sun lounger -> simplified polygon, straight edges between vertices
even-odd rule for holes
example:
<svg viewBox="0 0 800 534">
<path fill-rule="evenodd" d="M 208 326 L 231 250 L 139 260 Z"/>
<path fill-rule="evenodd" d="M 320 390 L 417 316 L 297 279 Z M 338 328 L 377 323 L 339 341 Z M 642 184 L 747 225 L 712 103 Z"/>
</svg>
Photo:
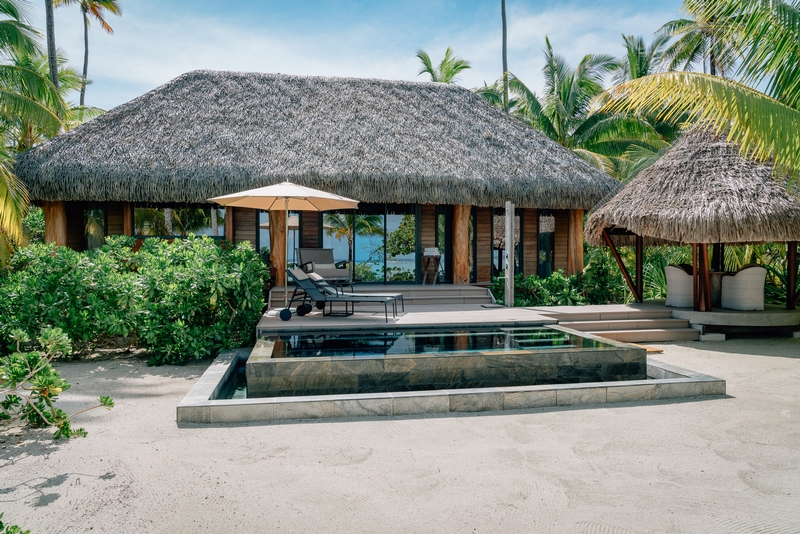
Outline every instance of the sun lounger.
<svg viewBox="0 0 800 534">
<path fill-rule="evenodd" d="M 397 303 L 398 299 L 402 300 L 402 294 L 364 294 L 350 293 L 329 284 L 321 285 L 311 279 L 302 269 L 288 269 L 287 273 L 297 286 L 292 296 L 289 306 L 296 302 L 302 303 L 297 308 L 297 314 L 303 316 L 312 310 L 312 302 L 323 305 L 323 315 L 330 316 L 350 316 L 354 314 L 354 307 L 356 303 L 368 303 L 383 304 L 386 322 L 388 323 L 388 307 L 392 305 L 393 317 L 397 317 Z M 344 312 L 334 312 L 333 307 L 335 303 L 343 303 L 345 308 Z M 328 312 L 324 313 L 327 307 Z"/>
</svg>

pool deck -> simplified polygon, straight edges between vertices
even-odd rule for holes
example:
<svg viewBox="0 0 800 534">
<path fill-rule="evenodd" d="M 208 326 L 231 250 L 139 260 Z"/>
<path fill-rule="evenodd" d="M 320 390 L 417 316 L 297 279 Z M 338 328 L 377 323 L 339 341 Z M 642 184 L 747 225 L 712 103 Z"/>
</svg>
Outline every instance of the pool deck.
<svg viewBox="0 0 800 534">
<path fill-rule="evenodd" d="M 556 319 L 545 316 L 535 310 L 523 308 L 483 307 L 481 305 L 459 304 L 435 306 L 431 305 L 415 306 L 406 306 L 406 313 L 399 313 L 395 319 L 390 315 L 388 325 L 401 328 L 447 326 L 455 325 L 469 327 L 492 325 L 497 326 L 542 325 L 558 323 Z M 264 315 L 257 325 L 257 336 L 273 333 L 324 330 L 334 330 L 371 329 L 380 328 L 387 325 L 383 310 L 367 309 L 359 310 L 357 305 L 355 314 L 348 317 L 324 316 L 317 310 L 303 317 L 294 316 L 290 321 L 282 321 L 279 317 Z"/>
</svg>

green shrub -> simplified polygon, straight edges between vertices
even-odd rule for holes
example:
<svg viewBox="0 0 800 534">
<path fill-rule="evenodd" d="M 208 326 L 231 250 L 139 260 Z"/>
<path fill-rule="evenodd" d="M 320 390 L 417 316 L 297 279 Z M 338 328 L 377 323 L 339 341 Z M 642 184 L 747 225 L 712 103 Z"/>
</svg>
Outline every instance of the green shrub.
<svg viewBox="0 0 800 534">
<path fill-rule="evenodd" d="M 59 394 L 71 387 L 50 364 L 56 355 L 71 353 L 72 349 L 69 337 L 57 328 L 44 328 L 37 340 L 42 351 L 20 352 L 20 346 L 31 340 L 23 330 L 14 331 L 14 336 L 17 350 L 10 355 L 0 359 L 0 421 L 9 421 L 19 419 L 31 426 L 39 428 L 55 427 L 55 430 L 54 439 L 85 436 L 86 432 L 83 428 L 73 429 L 71 425 L 71 416 L 54 405 Z M 115 405 L 112 398 L 103 396 L 99 398 L 98 405 L 81 411 L 80 413 L 102 406 L 110 410 Z"/>
<path fill-rule="evenodd" d="M 133 253 L 134 239 L 126 237 L 109 237 L 105 245 L 95 250 L 79 253 L 67 248 L 40 244 L 21 249 L 13 258 L 9 267 L 0 273 L 0 354 L 11 351 L 11 331 L 19 328 L 32 338 L 42 327 L 59 327 L 70 336 L 78 353 L 99 346 L 115 346 L 117 338 L 125 338 L 132 344 L 147 348 L 153 355 L 149 364 L 180 363 L 208 356 L 221 349 L 250 342 L 263 305 L 263 285 L 268 275 L 267 268 L 247 242 L 232 247 L 206 237 L 172 241 L 146 240 L 140 251 Z"/>
<path fill-rule="evenodd" d="M 560 270 L 545 278 L 540 278 L 534 274 L 526 278 L 521 275 L 516 275 L 514 294 L 515 306 L 542 306 L 565 305 L 582 305 L 586 303 L 582 293 L 583 279 L 580 274 L 566 276 Z M 501 277 L 495 278 L 490 288 L 497 302 L 504 303 L 505 280 Z"/>
</svg>

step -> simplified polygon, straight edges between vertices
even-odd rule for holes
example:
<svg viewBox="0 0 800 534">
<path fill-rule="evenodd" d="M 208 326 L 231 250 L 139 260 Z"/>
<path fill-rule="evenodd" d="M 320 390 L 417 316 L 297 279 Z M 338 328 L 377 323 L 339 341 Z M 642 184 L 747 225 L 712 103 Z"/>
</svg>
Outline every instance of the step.
<svg viewBox="0 0 800 534">
<path fill-rule="evenodd" d="M 533 309 L 538 313 L 544 316 L 559 320 L 560 323 L 567 322 L 602 322 L 624 320 L 668 319 L 671 318 L 671 310 L 646 310 L 614 311 L 602 312 L 581 310 L 580 307 L 576 307 L 574 311 L 567 312 L 561 311 L 548 311 L 546 307 L 534 307 Z"/>
<path fill-rule="evenodd" d="M 693 340 L 695 341 L 699 340 L 699 331 L 691 328 L 674 328 L 670 329 L 630 330 L 602 331 L 592 331 L 587 333 L 618 341 L 636 343 L 644 342 Z"/>
<path fill-rule="evenodd" d="M 659 318 L 657 319 L 635 319 L 604 321 L 558 321 L 560 325 L 580 331 L 607 331 L 630 330 L 672 329 L 677 328 L 689 328 L 689 320 L 665 318 Z"/>
</svg>

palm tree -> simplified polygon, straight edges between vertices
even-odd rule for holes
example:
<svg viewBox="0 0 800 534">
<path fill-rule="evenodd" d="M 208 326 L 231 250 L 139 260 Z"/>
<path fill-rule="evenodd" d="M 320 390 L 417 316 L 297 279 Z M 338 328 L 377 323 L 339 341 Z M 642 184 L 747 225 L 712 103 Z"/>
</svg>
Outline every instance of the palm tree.
<svg viewBox="0 0 800 534">
<path fill-rule="evenodd" d="M 761 161 L 773 161 L 777 173 L 800 174 L 800 145 L 797 141 L 797 133 L 800 129 L 800 43 L 797 38 L 800 21 L 800 9 L 779 0 L 767 3 L 756 0 L 716 0 L 707 4 L 703 17 L 725 17 L 729 24 L 726 35 L 743 54 L 739 71 L 743 81 L 765 88 L 768 94 L 747 85 L 718 76 L 687 72 L 670 72 L 651 75 L 616 86 L 609 91 L 610 101 L 603 107 L 603 111 L 614 112 L 627 111 L 655 113 L 663 118 L 672 119 L 685 112 L 691 120 L 701 121 L 720 133 L 726 133 L 729 140 L 739 144 L 742 155 Z"/>
<path fill-rule="evenodd" d="M 661 36 L 678 38 L 664 53 L 662 58 L 670 70 L 678 70 L 682 66 L 682 70 L 689 70 L 698 63 L 702 64 L 704 72 L 724 77 L 733 67 L 738 57 L 737 50 L 730 37 L 728 29 L 731 19 L 709 9 L 712 4 L 719 3 L 719 0 L 686 0 L 681 9 L 692 18 L 677 19 L 666 23 L 659 31 Z"/>
<path fill-rule="evenodd" d="M 88 40 L 89 20 L 90 16 L 99 22 L 102 28 L 109 34 L 113 34 L 113 30 L 104 17 L 104 10 L 117 15 L 121 15 L 121 8 L 119 4 L 119 0 L 55 0 L 55 6 L 63 5 L 67 6 L 72 5 L 79 5 L 82 14 L 84 30 L 84 48 L 85 46 L 83 69 L 83 78 L 84 82 L 81 88 L 79 104 L 81 107 L 85 105 L 86 80 L 88 76 L 88 59 L 89 55 Z"/>
<path fill-rule="evenodd" d="M 507 114 L 509 111 L 509 90 L 508 92 L 509 75 L 507 61 L 507 25 L 505 4 L 505 0 L 501 0 L 502 37 L 502 58 L 503 80 L 503 104 L 504 110 Z"/>
<path fill-rule="evenodd" d="M 438 66 L 434 67 L 428 53 L 421 49 L 417 51 L 416 57 L 419 58 L 423 66 L 417 75 L 428 74 L 432 82 L 449 83 L 455 82 L 459 73 L 471 67 L 468 61 L 462 58 L 456 57 L 449 46 L 446 50 L 444 58 Z"/>
<path fill-rule="evenodd" d="M 659 71 L 659 65 L 670 38 L 666 35 L 657 35 L 649 45 L 645 44 L 644 39 L 640 36 L 622 35 L 626 53 L 624 57 L 617 61 L 613 69 L 615 70 L 613 80 L 615 84 L 642 77 Z"/>
<path fill-rule="evenodd" d="M 54 7 L 54 0 L 45 0 L 46 26 L 47 49 L 47 53 L 49 64 L 49 74 L 51 83 L 57 88 L 59 87 L 57 60 L 55 38 L 54 15 L 53 11 Z"/>
</svg>

